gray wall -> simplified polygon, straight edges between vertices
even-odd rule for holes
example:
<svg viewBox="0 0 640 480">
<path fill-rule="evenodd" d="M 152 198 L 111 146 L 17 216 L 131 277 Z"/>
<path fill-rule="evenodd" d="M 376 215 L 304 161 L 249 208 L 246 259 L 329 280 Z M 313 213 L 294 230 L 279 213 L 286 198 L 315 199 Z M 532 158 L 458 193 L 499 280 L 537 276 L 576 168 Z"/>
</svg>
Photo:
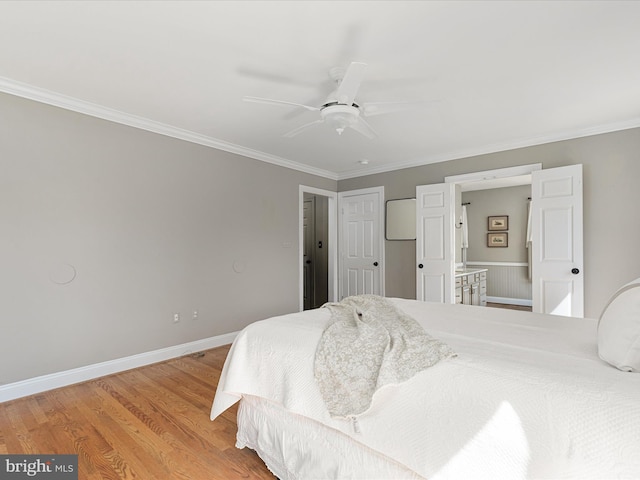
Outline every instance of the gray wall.
<svg viewBox="0 0 640 480">
<path fill-rule="evenodd" d="M 513 187 L 474 191 L 462 193 L 462 201 L 472 203 L 467 208 L 467 212 L 469 227 L 469 245 L 467 256 L 467 261 L 484 262 L 527 262 L 527 250 L 525 246 L 527 219 L 527 199 L 531 194 L 531 186 L 518 186 Z M 503 248 L 487 247 L 488 220 L 487 216 L 504 215 L 509 216 L 508 247 Z"/>
<path fill-rule="evenodd" d="M 637 212 L 640 201 L 640 128 L 622 131 L 484 155 L 339 181 L 338 188 L 342 191 L 384 185 L 386 200 L 415 196 L 416 185 L 444 182 L 445 176 L 541 162 L 544 169 L 574 164 L 584 164 L 584 234 L 585 316 L 597 317 L 611 294 L 621 285 L 640 276 L 640 222 Z M 415 298 L 415 242 L 394 242 L 386 241 L 386 295 Z"/>
<path fill-rule="evenodd" d="M 0 289 L 2 297 L 0 348 L 0 384 L 114 359 L 239 330 L 256 319 L 298 310 L 298 187 L 302 184 L 335 192 L 384 185 L 386 199 L 415 197 L 415 185 L 443 182 L 444 176 L 539 162 L 546 168 L 584 163 L 586 315 L 597 316 L 611 293 L 620 285 L 640 276 L 640 223 L 634 210 L 640 203 L 640 129 L 631 130 L 474 157 L 337 182 L 0 93 Z M 415 241 L 386 242 L 386 295 L 415 298 Z M 173 312 L 181 312 L 182 322 L 173 324 Z M 199 310 L 199 320 L 191 320 L 191 311 Z M 234 262 L 245 269 L 236 274 Z"/>
<path fill-rule="evenodd" d="M 335 191 L 337 182 L 0 93 L 0 288 L 2 309 L 0 313 L 0 384 L 136 354 L 239 330 L 254 320 L 298 310 L 298 190 L 300 184 Z M 182 320 L 174 325 L 173 312 L 180 312 Z M 199 319 L 191 320 L 192 310 L 199 310 Z"/>
</svg>

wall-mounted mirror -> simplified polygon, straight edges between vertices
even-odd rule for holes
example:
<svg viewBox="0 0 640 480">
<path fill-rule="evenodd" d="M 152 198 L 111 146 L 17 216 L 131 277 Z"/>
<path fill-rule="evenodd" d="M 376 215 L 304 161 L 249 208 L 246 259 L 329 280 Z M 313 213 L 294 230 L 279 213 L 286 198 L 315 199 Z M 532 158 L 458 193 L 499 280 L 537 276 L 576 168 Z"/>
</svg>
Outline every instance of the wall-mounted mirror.
<svg viewBox="0 0 640 480">
<path fill-rule="evenodd" d="M 416 198 L 406 199 L 390 200 L 386 202 L 386 240 L 416 240 Z"/>
</svg>

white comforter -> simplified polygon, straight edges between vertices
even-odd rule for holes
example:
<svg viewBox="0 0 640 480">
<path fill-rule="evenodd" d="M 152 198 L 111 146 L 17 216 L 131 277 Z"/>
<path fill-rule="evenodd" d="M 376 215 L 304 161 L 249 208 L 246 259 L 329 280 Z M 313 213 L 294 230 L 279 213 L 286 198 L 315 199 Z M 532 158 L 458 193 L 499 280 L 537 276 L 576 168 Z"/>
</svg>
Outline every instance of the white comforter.
<svg viewBox="0 0 640 480">
<path fill-rule="evenodd" d="M 458 353 L 458 357 L 441 362 L 400 385 L 384 387 L 376 393 L 370 410 L 359 419 L 359 433 L 354 432 L 350 422 L 331 419 L 314 380 L 313 363 L 316 346 L 330 315 L 328 310 L 322 309 L 277 317 L 252 324 L 240 333 L 233 345 L 221 376 L 211 412 L 212 420 L 244 395 L 261 397 L 280 404 L 290 411 L 308 417 L 347 434 L 355 440 L 397 461 L 424 477 L 431 479 L 479 479 L 572 478 L 579 479 L 640 478 L 640 374 L 621 372 L 600 361 L 596 349 L 596 320 L 570 318 L 469 306 L 434 304 L 394 298 L 396 305 L 421 323 L 427 332 L 445 341 Z"/>
</svg>

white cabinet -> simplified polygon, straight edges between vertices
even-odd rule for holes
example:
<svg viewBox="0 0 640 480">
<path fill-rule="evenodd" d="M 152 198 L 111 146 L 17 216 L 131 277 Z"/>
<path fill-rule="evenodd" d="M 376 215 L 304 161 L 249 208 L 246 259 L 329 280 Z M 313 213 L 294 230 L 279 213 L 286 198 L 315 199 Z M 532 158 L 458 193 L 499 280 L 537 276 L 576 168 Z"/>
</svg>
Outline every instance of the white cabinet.
<svg viewBox="0 0 640 480">
<path fill-rule="evenodd" d="M 455 302 L 459 304 L 486 306 L 486 287 L 487 269 L 467 269 L 463 270 L 456 270 L 455 275 Z"/>
</svg>

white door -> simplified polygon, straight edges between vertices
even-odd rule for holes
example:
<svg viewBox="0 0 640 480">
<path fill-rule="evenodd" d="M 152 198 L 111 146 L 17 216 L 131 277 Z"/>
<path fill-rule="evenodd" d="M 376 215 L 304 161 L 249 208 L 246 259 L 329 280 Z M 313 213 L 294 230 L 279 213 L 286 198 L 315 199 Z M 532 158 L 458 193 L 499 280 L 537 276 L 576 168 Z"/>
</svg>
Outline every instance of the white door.
<svg viewBox="0 0 640 480">
<path fill-rule="evenodd" d="M 582 219 L 583 215 L 582 192 L 582 165 L 573 165 L 565 167 L 539 170 L 532 173 L 532 274 L 533 312 L 582 317 L 584 300 L 583 243 Z"/>
<path fill-rule="evenodd" d="M 416 300 L 444 303 L 455 303 L 454 273 L 455 265 L 455 193 L 456 185 L 451 183 L 416 186 L 416 257 L 417 264 L 416 275 Z"/>
<path fill-rule="evenodd" d="M 383 187 L 340 193 L 338 197 L 340 219 L 340 244 L 341 248 L 340 283 L 340 299 L 353 295 L 364 294 L 384 295 L 384 247 L 382 233 Z"/>
</svg>

